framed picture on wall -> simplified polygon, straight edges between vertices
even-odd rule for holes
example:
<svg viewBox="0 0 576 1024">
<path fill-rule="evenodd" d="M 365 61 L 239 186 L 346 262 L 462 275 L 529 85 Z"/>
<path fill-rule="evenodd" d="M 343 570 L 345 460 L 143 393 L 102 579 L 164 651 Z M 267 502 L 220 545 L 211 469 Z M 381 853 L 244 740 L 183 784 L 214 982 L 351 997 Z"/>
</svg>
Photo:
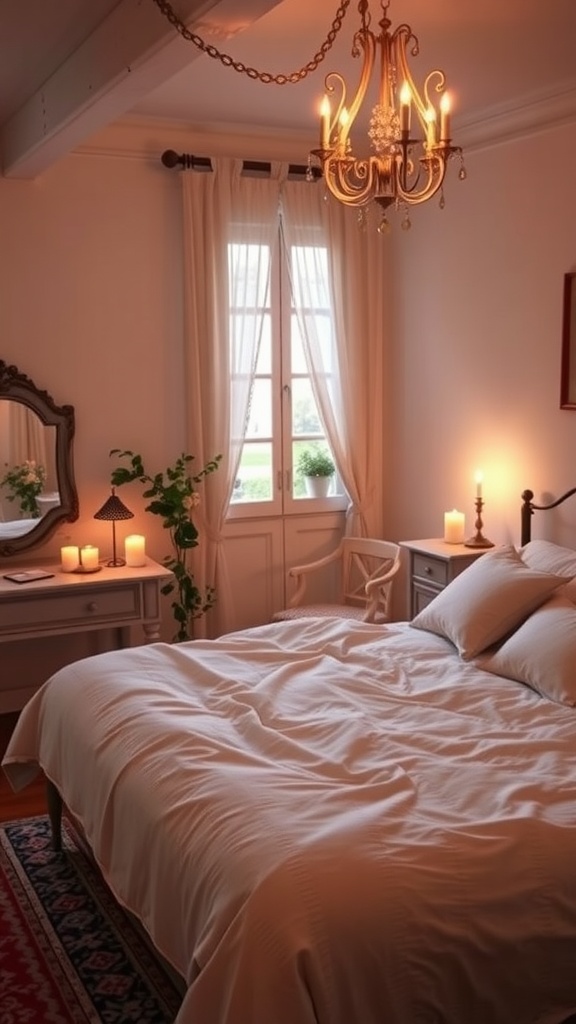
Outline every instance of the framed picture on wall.
<svg viewBox="0 0 576 1024">
<path fill-rule="evenodd" d="M 561 388 L 560 407 L 564 409 L 576 409 L 576 273 L 565 273 L 564 278 L 563 309 L 562 344 L 561 369 Z"/>
</svg>

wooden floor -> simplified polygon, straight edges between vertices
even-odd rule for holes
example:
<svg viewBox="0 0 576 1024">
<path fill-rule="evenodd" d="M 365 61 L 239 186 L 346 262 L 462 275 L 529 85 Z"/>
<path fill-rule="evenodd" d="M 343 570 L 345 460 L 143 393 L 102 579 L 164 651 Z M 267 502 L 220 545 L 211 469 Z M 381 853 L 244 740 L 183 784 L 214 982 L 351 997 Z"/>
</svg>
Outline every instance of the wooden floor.
<svg viewBox="0 0 576 1024">
<path fill-rule="evenodd" d="M 3 772 L 0 769 L 0 821 L 6 821 L 46 813 L 46 806 L 44 780 L 42 776 L 17 794 L 13 792 Z M 0 760 L 1 760 L 18 717 L 18 713 L 0 715 Z"/>
</svg>

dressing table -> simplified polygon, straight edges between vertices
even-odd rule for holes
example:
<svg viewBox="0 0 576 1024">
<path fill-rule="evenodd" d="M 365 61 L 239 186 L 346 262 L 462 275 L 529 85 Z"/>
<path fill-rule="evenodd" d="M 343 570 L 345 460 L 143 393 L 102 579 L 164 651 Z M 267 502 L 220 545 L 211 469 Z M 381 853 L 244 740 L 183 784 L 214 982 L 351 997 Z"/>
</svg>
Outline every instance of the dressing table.
<svg viewBox="0 0 576 1024">
<path fill-rule="evenodd" d="M 34 644 L 42 638 L 53 636 L 69 637 L 73 634 L 108 630 L 107 647 L 119 648 L 131 645 L 131 626 L 141 626 L 145 642 L 160 641 L 161 605 L 161 587 L 171 576 L 170 571 L 148 558 L 144 567 L 102 567 L 99 572 L 80 574 L 62 572 L 59 565 L 41 564 L 41 568 L 54 574 L 51 578 L 20 584 L 0 577 L 0 663 L 4 663 L 2 644 L 14 641 L 24 641 Z M 37 688 L 14 674 L 2 671 L 0 683 L 0 713 L 19 709 Z M 66 653 L 69 646 L 64 640 L 61 645 L 63 661 L 75 660 L 74 654 L 67 660 Z M 39 646 L 38 657 L 43 657 Z M 18 571 L 11 567 L 10 574 Z"/>
<path fill-rule="evenodd" d="M 15 366 L 0 360 L 0 481 L 4 475 L 4 466 L 20 466 L 31 460 L 43 469 L 46 480 L 45 494 L 38 496 L 36 518 L 25 518 L 31 514 L 6 482 L 0 489 L 0 713 L 19 710 L 53 671 L 83 657 L 106 650 L 130 645 L 133 626 L 137 629 L 132 642 L 150 642 L 160 640 L 161 590 L 172 574 L 168 569 L 147 558 L 143 567 L 101 565 L 94 573 L 63 572 L 60 562 L 52 564 L 40 551 L 33 567 L 50 573 L 51 577 L 18 584 L 4 577 L 30 570 L 30 552 L 39 550 L 62 523 L 76 521 L 79 511 L 71 449 L 75 428 L 74 408 L 70 405 L 58 406 L 51 397 Z"/>
</svg>

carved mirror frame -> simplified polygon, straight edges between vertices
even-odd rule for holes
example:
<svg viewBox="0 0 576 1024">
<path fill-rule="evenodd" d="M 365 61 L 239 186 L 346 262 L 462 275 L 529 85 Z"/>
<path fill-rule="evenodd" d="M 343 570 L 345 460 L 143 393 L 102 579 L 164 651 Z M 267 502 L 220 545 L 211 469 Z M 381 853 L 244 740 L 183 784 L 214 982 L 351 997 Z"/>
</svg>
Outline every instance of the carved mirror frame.
<svg viewBox="0 0 576 1024">
<path fill-rule="evenodd" d="M 72 446 L 75 429 L 74 407 L 70 405 L 58 406 L 47 392 L 37 388 L 32 379 L 19 371 L 17 367 L 0 360 L 0 401 L 7 400 L 19 403 L 34 412 L 45 426 L 55 426 L 55 461 L 60 501 L 58 506 L 49 509 L 32 529 L 20 536 L 7 539 L 0 538 L 0 556 L 11 556 L 30 549 L 44 542 L 53 534 L 60 523 L 75 521 L 79 515 L 79 506 L 74 477 Z M 0 467 L 0 480 L 3 475 L 3 467 Z"/>
</svg>

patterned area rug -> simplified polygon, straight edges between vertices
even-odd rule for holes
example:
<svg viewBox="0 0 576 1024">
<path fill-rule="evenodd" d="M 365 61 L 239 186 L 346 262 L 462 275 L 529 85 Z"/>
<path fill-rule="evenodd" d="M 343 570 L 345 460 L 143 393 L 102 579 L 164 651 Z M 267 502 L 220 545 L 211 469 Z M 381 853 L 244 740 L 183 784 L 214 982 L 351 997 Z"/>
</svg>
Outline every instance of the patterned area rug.
<svg viewBox="0 0 576 1024">
<path fill-rule="evenodd" d="M 175 1018 L 183 996 L 177 980 L 160 961 L 143 930 L 114 900 L 79 833 L 66 818 L 63 823 L 63 853 L 55 853 L 51 848 L 50 824 L 46 816 L 1 824 L 0 829 L 0 1024 L 128 1024 L 170 1024 Z"/>
</svg>

